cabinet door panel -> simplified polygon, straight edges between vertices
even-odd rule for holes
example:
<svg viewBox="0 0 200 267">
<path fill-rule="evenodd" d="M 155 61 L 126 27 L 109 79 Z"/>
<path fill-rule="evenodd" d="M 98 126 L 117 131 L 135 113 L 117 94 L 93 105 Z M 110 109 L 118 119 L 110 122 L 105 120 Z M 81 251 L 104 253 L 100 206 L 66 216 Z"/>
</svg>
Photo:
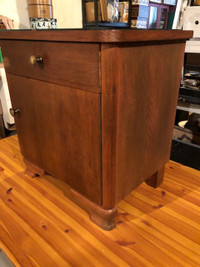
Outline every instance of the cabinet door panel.
<svg viewBox="0 0 200 267">
<path fill-rule="evenodd" d="M 28 160 L 42 168 L 52 175 L 64 181 L 78 191 L 96 203 L 101 204 L 101 186 L 100 137 L 100 95 L 81 90 L 34 80 L 10 74 L 8 74 L 8 80 L 13 108 L 19 108 L 20 112 L 15 115 L 16 124 L 21 150 L 24 157 Z"/>
</svg>

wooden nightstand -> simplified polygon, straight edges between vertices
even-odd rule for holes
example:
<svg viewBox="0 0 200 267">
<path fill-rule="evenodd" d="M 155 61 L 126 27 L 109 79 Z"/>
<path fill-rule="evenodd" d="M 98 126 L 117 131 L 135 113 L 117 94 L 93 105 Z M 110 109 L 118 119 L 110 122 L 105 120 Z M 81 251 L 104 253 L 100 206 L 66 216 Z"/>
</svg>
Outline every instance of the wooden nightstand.
<svg viewBox="0 0 200 267">
<path fill-rule="evenodd" d="M 110 230 L 115 226 L 115 217 L 117 213 L 115 205 L 145 180 L 150 185 L 156 187 L 162 182 L 164 167 L 169 158 L 179 85 L 186 39 L 192 36 L 192 31 L 92 30 L 56 30 L 54 31 L 13 31 L 0 33 L 0 39 L 12 102 L 21 151 L 27 165 L 27 172 L 31 175 L 48 173 L 57 178 L 62 180 L 70 186 L 68 195 L 89 213 L 91 219 L 103 229 Z"/>
</svg>

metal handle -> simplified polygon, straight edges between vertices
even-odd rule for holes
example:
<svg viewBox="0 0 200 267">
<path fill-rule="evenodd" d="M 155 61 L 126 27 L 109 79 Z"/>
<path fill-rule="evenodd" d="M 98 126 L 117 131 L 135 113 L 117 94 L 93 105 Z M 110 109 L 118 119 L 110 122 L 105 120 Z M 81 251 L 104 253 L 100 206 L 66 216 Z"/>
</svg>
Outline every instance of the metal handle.
<svg viewBox="0 0 200 267">
<path fill-rule="evenodd" d="M 37 56 L 37 57 L 32 55 L 32 57 L 31 55 L 29 61 L 31 65 L 42 64 L 43 64 L 43 58 L 41 56 Z"/>
<path fill-rule="evenodd" d="M 14 118 L 15 114 L 16 114 L 20 112 L 20 111 L 21 110 L 17 109 L 10 108 L 10 113 Z"/>
</svg>

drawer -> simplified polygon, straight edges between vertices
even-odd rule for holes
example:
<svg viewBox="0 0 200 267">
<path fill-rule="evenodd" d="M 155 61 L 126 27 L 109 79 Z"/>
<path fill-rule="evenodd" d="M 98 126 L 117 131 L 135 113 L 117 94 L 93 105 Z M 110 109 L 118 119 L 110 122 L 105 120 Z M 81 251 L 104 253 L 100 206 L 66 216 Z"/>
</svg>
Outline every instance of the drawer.
<svg viewBox="0 0 200 267">
<path fill-rule="evenodd" d="M 4 63 L 7 73 L 13 74 L 44 81 L 74 87 L 96 92 L 100 92 L 99 85 L 99 44 L 77 43 L 56 42 L 22 41 L 2 40 L 0 44 L 3 54 Z M 39 62 L 35 63 L 33 59 L 38 57 L 42 58 L 43 63 Z"/>
</svg>

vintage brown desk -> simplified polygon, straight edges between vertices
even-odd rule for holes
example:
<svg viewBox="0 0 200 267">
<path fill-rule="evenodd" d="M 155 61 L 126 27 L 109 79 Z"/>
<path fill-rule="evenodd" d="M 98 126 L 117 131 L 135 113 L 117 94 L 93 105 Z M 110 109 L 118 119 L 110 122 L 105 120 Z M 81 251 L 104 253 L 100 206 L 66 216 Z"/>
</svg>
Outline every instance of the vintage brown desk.
<svg viewBox="0 0 200 267">
<path fill-rule="evenodd" d="M 104 229 L 111 230 L 115 225 L 115 217 L 117 213 L 115 206 L 118 202 L 144 181 L 151 186 L 157 187 L 162 181 L 165 163 L 169 160 L 173 126 L 186 39 L 193 37 L 191 31 L 124 30 L 50 30 L 45 31 L 0 31 L 0 39 L 13 107 L 12 113 L 15 117 L 20 146 L 27 168 L 26 172 L 31 176 L 40 175 L 47 173 L 66 182 L 70 187 L 68 196 L 88 212 L 92 221 Z"/>
</svg>

